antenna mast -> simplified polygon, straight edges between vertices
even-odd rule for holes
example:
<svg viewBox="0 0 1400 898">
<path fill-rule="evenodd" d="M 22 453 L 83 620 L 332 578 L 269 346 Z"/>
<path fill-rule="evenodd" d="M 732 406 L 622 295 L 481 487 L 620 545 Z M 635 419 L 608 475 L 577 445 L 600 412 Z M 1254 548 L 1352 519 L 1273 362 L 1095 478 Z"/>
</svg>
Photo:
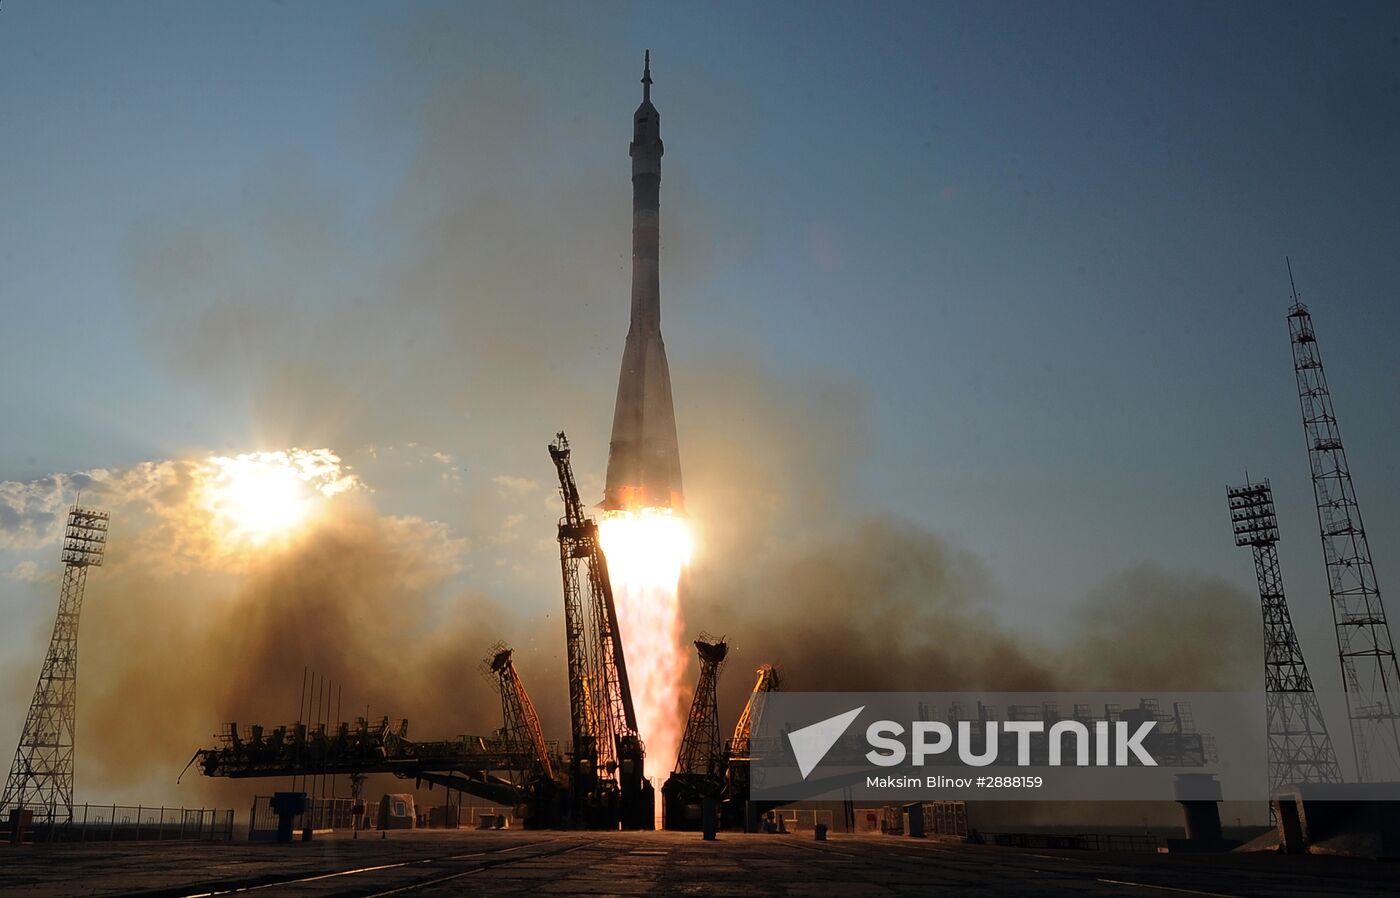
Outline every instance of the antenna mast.
<svg viewBox="0 0 1400 898">
<path fill-rule="evenodd" d="M 1375 573 L 1372 558 L 1308 308 L 1300 300 L 1295 285 L 1288 319 L 1296 377 L 1343 680 L 1347 696 L 1353 748 L 1359 781 L 1368 782 L 1400 774 L 1400 721 L 1397 717 L 1397 691 L 1400 687 L 1400 672 Z M 1373 767 L 1374 762 L 1385 764 L 1378 772 Z"/>
</svg>

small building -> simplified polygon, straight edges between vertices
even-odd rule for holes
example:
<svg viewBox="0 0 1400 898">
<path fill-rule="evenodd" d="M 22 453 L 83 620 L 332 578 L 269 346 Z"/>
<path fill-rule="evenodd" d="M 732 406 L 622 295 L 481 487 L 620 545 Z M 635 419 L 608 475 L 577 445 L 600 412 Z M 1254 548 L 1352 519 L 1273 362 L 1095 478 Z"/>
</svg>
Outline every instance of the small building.
<svg viewBox="0 0 1400 898">
<path fill-rule="evenodd" d="M 377 828 L 381 830 L 404 829 L 411 829 L 415 828 L 416 812 L 414 796 L 409 793 L 393 793 L 382 796 L 379 805 Z"/>
</svg>

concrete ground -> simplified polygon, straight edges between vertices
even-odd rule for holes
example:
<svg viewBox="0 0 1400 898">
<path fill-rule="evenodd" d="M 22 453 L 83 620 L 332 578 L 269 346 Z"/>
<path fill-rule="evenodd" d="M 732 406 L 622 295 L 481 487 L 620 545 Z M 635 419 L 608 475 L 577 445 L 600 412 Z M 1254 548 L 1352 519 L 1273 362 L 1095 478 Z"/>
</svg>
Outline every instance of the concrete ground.
<svg viewBox="0 0 1400 898">
<path fill-rule="evenodd" d="M 1260 855 L 1199 856 L 1026 850 L 952 844 L 898 837 L 836 835 L 818 844 L 810 836 L 721 834 L 719 841 L 706 844 L 697 834 L 663 833 L 462 832 L 404 832 L 358 839 L 332 838 L 289 845 L 233 843 L 133 843 L 0 847 L 0 894 L 31 896 L 147 895 L 188 896 L 248 891 L 301 896 L 549 896 L 584 895 L 785 896 L 1042 895 L 1225 896 L 1400 895 L 1400 865 L 1329 857 Z"/>
</svg>

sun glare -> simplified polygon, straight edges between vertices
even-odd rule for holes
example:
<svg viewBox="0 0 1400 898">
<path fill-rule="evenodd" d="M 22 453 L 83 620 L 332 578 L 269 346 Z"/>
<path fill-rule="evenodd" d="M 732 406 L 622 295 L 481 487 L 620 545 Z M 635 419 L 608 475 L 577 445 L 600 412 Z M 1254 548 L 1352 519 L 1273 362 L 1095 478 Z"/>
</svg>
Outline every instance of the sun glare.
<svg viewBox="0 0 1400 898">
<path fill-rule="evenodd" d="M 302 526 L 311 512 L 315 493 L 303 473 L 284 452 L 262 452 L 210 459 L 213 471 L 208 490 L 208 507 L 228 535 L 258 544 L 288 535 Z"/>
</svg>

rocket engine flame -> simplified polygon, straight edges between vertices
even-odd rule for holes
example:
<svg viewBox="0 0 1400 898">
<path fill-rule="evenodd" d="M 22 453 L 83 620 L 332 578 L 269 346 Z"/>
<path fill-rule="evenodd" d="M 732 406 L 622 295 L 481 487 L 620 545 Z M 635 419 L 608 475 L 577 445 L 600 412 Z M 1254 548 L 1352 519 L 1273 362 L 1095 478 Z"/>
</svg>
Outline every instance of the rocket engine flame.
<svg viewBox="0 0 1400 898">
<path fill-rule="evenodd" d="M 668 509 L 651 508 L 607 513 L 600 522 L 600 540 L 607 559 L 621 633 L 626 652 L 639 734 L 646 746 L 649 772 L 656 777 L 670 770 L 679 749 L 682 729 L 680 687 L 687 660 L 682 638 L 684 626 L 679 597 L 679 578 L 691 557 L 692 539 L 688 522 Z"/>
</svg>

